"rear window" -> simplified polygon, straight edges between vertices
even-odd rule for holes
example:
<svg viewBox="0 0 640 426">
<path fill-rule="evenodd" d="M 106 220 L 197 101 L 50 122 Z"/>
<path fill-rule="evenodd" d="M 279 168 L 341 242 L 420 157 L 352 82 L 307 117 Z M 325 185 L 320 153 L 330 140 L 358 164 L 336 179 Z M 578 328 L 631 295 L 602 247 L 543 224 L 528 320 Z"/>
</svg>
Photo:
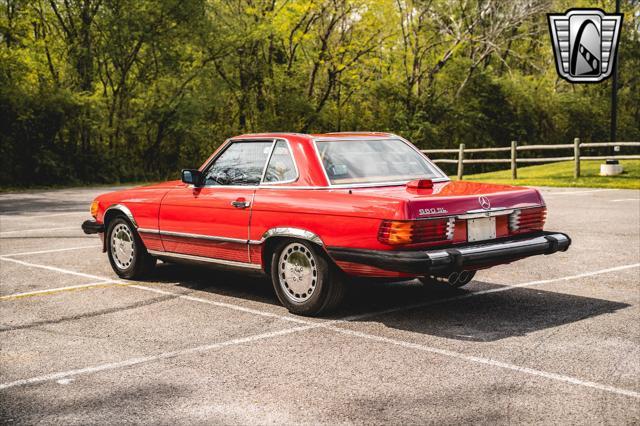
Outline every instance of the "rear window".
<svg viewBox="0 0 640 426">
<path fill-rule="evenodd" d="M 317 141 L 316 144 L 321 161 L 331 184 L 355 184 L 408 181 L 420 178 L 432 179 L 446 177 L 422 155 L 407 143 L 398 139 L 364 140 L 348 141 L 343 140 L 327 141 Z"/>
</svg>

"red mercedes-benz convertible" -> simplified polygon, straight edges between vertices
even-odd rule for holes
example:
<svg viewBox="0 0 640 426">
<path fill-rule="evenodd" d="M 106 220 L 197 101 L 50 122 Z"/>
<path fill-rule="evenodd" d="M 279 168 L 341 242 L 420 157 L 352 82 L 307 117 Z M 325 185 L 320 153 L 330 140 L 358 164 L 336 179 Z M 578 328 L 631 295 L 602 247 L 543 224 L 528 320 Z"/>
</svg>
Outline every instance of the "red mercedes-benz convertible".
<svg viewBox="0 0 640 426">
<path fill-rule="evenodd" d="M 335 307 L 341 301 L 348 276 L 372 277 L 388 279 L 417 278 L 426 283 L 439 281 L 457 287 L 468 284 L 477 270 L 533 256 L 567 250 L 572 240 L 564 233 L 542 231 L 546 213 L 544 200 L 538 191 L 530 188 L 452 181 L 413 145 L 399 136 L 385 133 L 333 133 L 316 135 L 276 133 L 243 135 L 229 139 L 198 169 L 182 170 L 182 180 L 114 192 L 99 196 L 90 206 L 93 219 L 82 223 L 85 234 L 99 233 L 113 269 L 121 277 L 131 279 L 143 277 L 155 264 L 156 260 L 207 263 L 262 272 L 270 276 L 278 298 L 292 313 L 315 315 Z"/>
</svg>

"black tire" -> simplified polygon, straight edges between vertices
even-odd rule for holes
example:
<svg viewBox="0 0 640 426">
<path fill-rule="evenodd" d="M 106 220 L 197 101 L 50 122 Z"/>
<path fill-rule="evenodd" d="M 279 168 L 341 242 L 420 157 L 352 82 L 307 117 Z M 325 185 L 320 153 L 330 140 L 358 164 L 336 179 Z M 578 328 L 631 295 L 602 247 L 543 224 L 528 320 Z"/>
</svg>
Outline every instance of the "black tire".
<svg viewBox="0 0 640 426">
<path fill-rule="evenodd" d="M 156 258 L 148 254 L 147 250 L 138 234 L 133 226 L 126 218 L 119 216 L 110 221 L 105 235 L 107 250 L 109 261 L 114 271 L 119 277 L 127 279 L 139 279 L 144 277 L 152 271 L 156 263 Z M 114 233 L 118 232 L 120 236 L 116 237 L 126 245 L 130 242 L 132 246 L 132 251 L 126 260 L 126 252 L 119 247 L 114 246 Z M 130 241 L 125 240 L 130 237 Z"/>
<path fill-rule="evenodd" d="M 274 248 L 271 260 L 271 278 L 276 295 L 282 304 L 292 313 L 307 316 L 315 316 L 334 310 L 343 300 L 346 290 L 345 278 L 342 273 L 315 244 L 300 240 L 287 239 L 281 242 Z M 297 256 L 298 261 L 304 263 L 305 259 L 308 263 L 299 265 L 301 271 L 291 270 L 297 266 L 292 264 L 295 260 L 292 256 Z M 288 280 L 296 280 L 289 284 Z M 284 262 L 280 262 L 282 256 Z"/>
<path fill-rule="evenodd" d="M 447 276 L 433 276 L 433 275 L 421 277 L 417 278 L 426 286 L 435 285 L 446 285 L 455 288 L 459 288 L 464 286 L 471 282 L 475 275 L 477 271 L 463 271 L 459 272 L 454 272 Z"/>
</svg>

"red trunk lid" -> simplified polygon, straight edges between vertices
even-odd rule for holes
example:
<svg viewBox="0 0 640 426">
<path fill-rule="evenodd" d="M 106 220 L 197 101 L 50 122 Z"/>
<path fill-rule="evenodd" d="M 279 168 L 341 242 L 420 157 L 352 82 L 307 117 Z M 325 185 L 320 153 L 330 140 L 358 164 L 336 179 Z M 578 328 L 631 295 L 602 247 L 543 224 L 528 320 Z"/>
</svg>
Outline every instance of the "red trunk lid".
<svg viewBox="0 0 640 426">
<path fill-rule="evenodd" d="M 449 182 L 434 183 L 433 188 L 427 189 L 418 189 L 401 186 L 353 189 L 354 193 L 367 194 L 406 200 L 406 206 L 405 219 L 414 219 L 463 214 L 475 210 L 483 210 L 499 208 L 521 208 L 538 206 L 545 203 L 538 191 L 532 188 L 490 184 L 462 181 L 451 181 Z"/>
</svg>

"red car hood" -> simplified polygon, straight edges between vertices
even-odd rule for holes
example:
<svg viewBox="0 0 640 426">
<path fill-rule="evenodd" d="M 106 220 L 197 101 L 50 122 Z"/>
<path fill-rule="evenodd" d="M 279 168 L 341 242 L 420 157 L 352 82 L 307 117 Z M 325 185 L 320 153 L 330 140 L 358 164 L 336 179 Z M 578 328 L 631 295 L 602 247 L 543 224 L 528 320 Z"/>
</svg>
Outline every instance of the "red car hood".
<svg viewBox="0 0 640 426">
<path fill-rule="evenodd" d="M 353 189 L 353 194 L 366 196 L 372 195 L 406 200 L 406 217 L 410 219 L 466 213 L 471 210 L 479 210 L 486 209 L 488 200 L 490 208 L 520 208 L 544 205 L 544 201 L 538 190 L 532 188 L 461 181 L 452 181 L 448 182 L 435 183 L 432 189 L 415 189 L 404 186 Z"/>
</svg>

